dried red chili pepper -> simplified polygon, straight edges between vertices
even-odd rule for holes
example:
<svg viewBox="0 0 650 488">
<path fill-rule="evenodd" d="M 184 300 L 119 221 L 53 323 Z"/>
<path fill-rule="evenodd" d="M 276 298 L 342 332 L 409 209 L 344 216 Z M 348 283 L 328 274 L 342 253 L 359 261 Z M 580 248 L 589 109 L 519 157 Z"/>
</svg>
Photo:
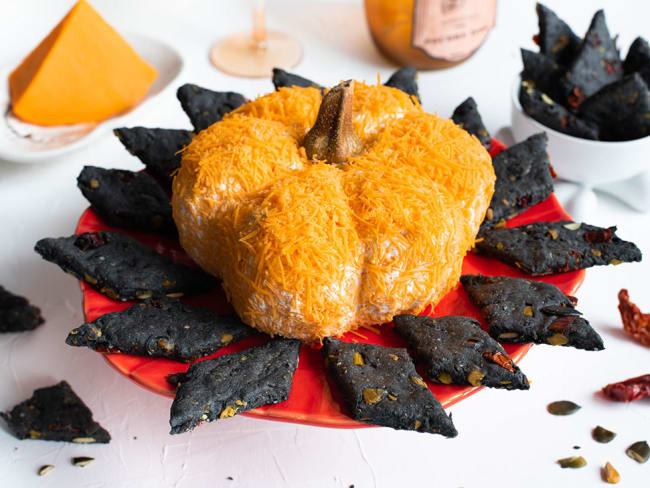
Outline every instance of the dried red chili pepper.
<svg viewBox="0 0 650 488">
<path fill-rule="evenodd" d="M 630 301 L 628 293 L 626 289 L 621 289 L 618 295 L 619 301 L 619 309 L 625 331 L 646 346 L 650 346 L 650 314 L 643 314 L 635 304 Z"/>
<path fill-rule="evenodd" d="M 585 232 L 584 237 L 584 241 L 591 243 L 604 243 L 611 242 L 614 233 L 617 229 L 616 225 L 605 229 L 599 229 L 592 231 Z"/>
<path fill-rule="evenodd" d="M 556 332 L 563 332 L 570 324 L 574 322 L 577 317 L 574 315 L 570 316 L 563 316 L 558 318 L 549 326 L 549 330 Z"/>
<path fill-rule="evenodd" d="M 536 34 L 532 36 L 533 43 L 534 42 L 538 47 L 540 44 L 540 38 L 539 34 Z"/>
<path fill-rule="evenodd" d="M 634 401 L 646 397 L 650 397 L 650 374 L 646 374 L 641 376 L 629 379 L 622 382 L 614 383 L 608 385 L 603 388 L 603 393 L 614 401 L 629 402 Z"/>
<path fill-rule="evenodd" d="M 507 356 L 500 352 L 490 351 L 486 351 L 483 355 L 484 359 L 491 361 L 509 371 L 514 373 L 515 369 L 514 368 L 513 361 Z"/>
<path fill-rule="evenodd" d="M 568 295 L 566 295 L 566 296 L 575 308 L 576 305 L 577 307 L 578 302 L 578 298 L 574 296 Z"/>
<path fill-rule="evenodd" d="M 557 174 L 552 165 L 549 165 L 549 170 L 552 178 L 555 179 L 557 176 Z"/>
<path fill-rule="evenodd" d="M 571 107 L 576 108 L 585 100 L 585 96 L 583 91 L 578 87 L 574 87 L 571 93 L 568 97 L 568 103 Z"/>
</svg>

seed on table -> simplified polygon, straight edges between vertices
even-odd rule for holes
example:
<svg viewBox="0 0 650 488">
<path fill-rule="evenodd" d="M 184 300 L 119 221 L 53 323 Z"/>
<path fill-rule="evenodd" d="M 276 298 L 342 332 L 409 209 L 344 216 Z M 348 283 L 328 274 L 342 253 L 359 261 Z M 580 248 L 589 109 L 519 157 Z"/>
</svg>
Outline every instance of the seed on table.
<svg viewBox="0 0 650 488">
<path fill-rule="evenodd" d="M 602 470 L 602 476 L 604 481 L 611 484 L 617 484 L 621 479 L 620 475 L 616 469 L 611 465 L 608 461 L 605 466 Z"/>
<path fill-rule="evenodd" d="M 571 456 L 573 457 L 562 458 L 557 461 L 559 465 L 563 468 L 580 468 L 586 466 L 587 464 L 586 460 L 581 456 Z"/>
<path fill-rule="evenodd" d="M 84 467 L 88 464 L 95 460 L 91 457 L 74 457 L 72 461 L 73 465 L 77 466 L 78 467 Z"/>
<path fill-rule="evenodd" d="M 556 401 L 551 403 L 547 405 L 547 411 L 553 415 L 559 415 L 563 416 L 566 415 L 570 415 L 574 413 L 581 408 L 581 407 L 573 402 L 565 400 L 560 401 Z"/>
<path fill-rule="evenodd" d="M 632 459 L 640 463 L 644 463 L 647 462 L 650 456 L 650 449 L 646 441 L 638 441 L 633 444 L 626 449 L 626 454 Z"/>
<path fill-rule="evenodd" d="M 604 428 L 600 426 L 598 426 L 592 430 L 592 435 L 595 440 L 600 443 L 609 443 L 615 438 L 617 434 Z"/>
<path fill-rule="evenodd" d="M 45 475 L 54 469 L 54 466 L 52 465 L 44 465 L 39 469 L 38 474 L 39 476 L 43 476 Z"/>
</svg>

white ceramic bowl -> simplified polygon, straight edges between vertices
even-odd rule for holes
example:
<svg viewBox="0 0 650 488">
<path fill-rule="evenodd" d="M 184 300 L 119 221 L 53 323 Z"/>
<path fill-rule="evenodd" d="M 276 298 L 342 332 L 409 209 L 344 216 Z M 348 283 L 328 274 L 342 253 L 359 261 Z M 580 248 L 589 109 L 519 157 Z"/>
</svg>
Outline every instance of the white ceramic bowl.
<svg viewBox="0 0 650 488">
<path fill-rule="evenodd" d="M 512 86 L 511 95 L 512 100 L 511 117 L 511 125 L 515 140 L 519 142 L 536 133 L 546 132 L 548 137 L 548 150 L 554 170 L 563 179 L 589 186 L 593 186 L 627 179 L 650 170 L 650 136 L 630 141 L 616 142 L 596 141 L 579 138 L 558 132 L 543 125 L 527 115 L 523 110 L 518 98 L 521 77 L 517 75 Z"/>
</svg>

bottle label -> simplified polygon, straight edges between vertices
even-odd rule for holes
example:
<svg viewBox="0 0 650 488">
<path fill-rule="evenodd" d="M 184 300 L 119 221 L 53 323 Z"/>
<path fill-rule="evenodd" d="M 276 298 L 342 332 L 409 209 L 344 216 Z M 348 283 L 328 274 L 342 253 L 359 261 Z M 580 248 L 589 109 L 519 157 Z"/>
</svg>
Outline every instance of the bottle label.
<svg viewBox="0 0 650 488">
<path fill-rule="evenodd" d="M 482 43 L 495 22 L 496 0 L 415 0 L 413 14 L 412 46 L 419 49 L 432 58 L 445 60 L 453 62 L 462 60 L 470 56 Z"/>
</svg>

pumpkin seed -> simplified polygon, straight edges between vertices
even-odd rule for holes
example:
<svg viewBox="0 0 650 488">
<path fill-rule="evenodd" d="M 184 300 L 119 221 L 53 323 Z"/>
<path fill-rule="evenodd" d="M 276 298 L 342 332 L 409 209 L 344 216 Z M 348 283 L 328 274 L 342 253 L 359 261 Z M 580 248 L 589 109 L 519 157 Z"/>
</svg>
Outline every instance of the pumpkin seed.
<svg viewBox="0 0 650 488">
<path fill-rule="evenodd" d="M 633 444 L 627 448 L 625 452 L 632 459 L 633 459 L 639 463 L 643 463 L 647 462 L 650 457 L 650 450 L 647 441 L 638 441 Z"/>
<path fill-rule="evenodd" d="M 604 428 L 600 426 L 598 426 L 592 430 L 592 435 L 595 440 L 600 443 L 609 443 L 615 438 L 617 434 Z"/>
<path fill-rule="evenodd" d="M 610 264 L 615 266 L 623 263 L 623 261 L 618 259 L 612 259 L 610 262 Z"/>
<path fill-rule="evenodd" d="M 579 229 L 581 227 L 581 223 L 579 222 L 571 222 L 573 223 L 568 223 L 563 225 L 564 228 L 568 230 L 574 231 Z"/>
<path fill-rule="evenodd" d="M 363 366 L 365 364 L 363 358 L 361 354 L 357 352 L 356 352 L 354 353 L 353 354 L 353 361 L 355 365 Z"/>
<path fill-rule="evenodd" d="M 621 479 L 620 475 L 616 469 L 611 465 L 608 461 L 602 471 L 603 480 L 611 484 L 617 484 Z"/>
<path fill-rule="evenodd" d="M 91 437 L 76 437 L 78 438 L 73 438 L 72 441 L 74 443 L 83 444 L 94 443 L 96 442 L 95 438 Z"/>
<path fill-rule="evenodd" d="M 381 389 L 365 388 L 362 391 L 362 395 L 365 403 L 370 404 L 378 403 L 381 399 Z"/>
<path fill-rule="evenodd" d="M 444 372 L 440 374 L 438 378 L 438 381 L 443 384 L 451 384 L 452 380 L 452 378 L 450 374 L 446 372 Z"/>
<path fill-rule="evenodd" d="M 39 476 L 43 476 L 45 475 L 54 469 L 54 466 L 52 465 L 44 465 L 39 469 L 38 474 Z"/>
<path fill-rule="evenodd" d="M 418 377 L 413 376 L 411 377 L 410 378 L 411 382 L 413 382 L 413 383 L 426 388 L 427 386 L 425 382 L 422 379 Z"/>
<path fill-rule="evenodd" d="M 474 370 L 468 375 L 467 379 L 470 384 L 475 387 L 481 386 L 481 383 L 482 379 L 486 376 L 478 370 Z"/>
<path fill-rule="evenodd" d="M 513 340 L 518 338 L 519 336 L 519 334 L 515 332 L 505 332 L 500 334 L 499 334 L 498 338 L 504 340 Z"/>
<path fill-rule="evenodd" d="M 558 239 L 559 235 L 558 231 L 554 229 L 549 229 L 548 232 L 552 239 L 554 240 Z"/>
<path fill-rule="evenodd" d="M 219 416 L 220 419 L 229 418 L 234 416 L 237 412 L 238 408 L 231 405 L 227 405 L 222 411 Z"/>
<path fill-rule="evenodd" d="M 563 468 L 580 468 L 586 466 L 587 464 L 586 460 L 581 456 L 571 456 L 573 457 L 562 458 L 557 461 L 559 465 Z"/>
<path fill-rule="evenodd" d="M 533 311 L 532 306 L 525 306 L 523 312 L 523 314 L 531 317 L 533 316 Z"/>
<path fill-rule="evenodd" d="M 559 333 L 555 333 L 547 339 L 547 342 L 551 345 L 556 346 L 560 345 L 558 346 L 566 345 L 568 342 L 568 338 L 563 334 Z"/>
<path fill-rule="evenodd" d="M 233 340 L 233 336 L 230 334 L 222 334 L 220 338 L 221 343 L 224 344 L 231 342 Z"/>
<path fill-rule="evenodd" d="M 547 411 L 553 415 L 558 415 L 562 416 L 566 415 L 570 415 L 578 411 L 581 407 L 573 402 L 565 400 L 560 401 L 556 401 L 551 403 L 547 405 Z"/>
<path fill-rule="evenodd" d="M 88 464 L 95 460 L 91 457 L 74 457 L 72 461 L 74 466 L 80 467 L 84 467 Z"/>
</svg>

